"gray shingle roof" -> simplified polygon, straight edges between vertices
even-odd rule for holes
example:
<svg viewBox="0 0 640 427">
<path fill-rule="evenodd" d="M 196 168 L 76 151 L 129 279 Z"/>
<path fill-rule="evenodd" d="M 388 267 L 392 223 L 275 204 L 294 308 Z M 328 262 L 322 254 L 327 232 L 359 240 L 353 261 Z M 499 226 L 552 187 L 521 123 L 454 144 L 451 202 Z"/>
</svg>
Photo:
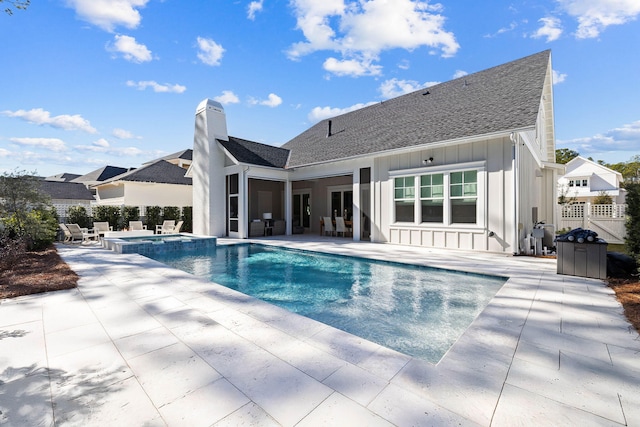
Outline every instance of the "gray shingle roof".
<svg viewBox="0 0 640 427">
<path fill-rule="evenodd" d="M 190 160 L 191 162 L 192 158 L 193 150 L 191 149 L 185 149 L 162 157 L 145 163 L 145 164 L 149 164 L 155 162 L 159 160 L 171 160 L 175 159 Z"/>
<path fill-rule="evenodd" d="M 119 175 L 108 180 L 102 183 L 119 181 L 140 182 L 159 183 L 185 185 L 192 185 L 192 178 L 185 177 L 186 170 L 179 166 L 170 163 L 164 160 L 159 160 L 154 163 L 149 164 L 129 172 Z"/>
<path fill-rule="evenodd" d="M 71 182 L 52 181 L 42 180 L 40 183 L 40 190 L 51 197 L 51 199 L 84 200 L 93 200 L 94 198 L 91 192 L 84 184 Z"/>
<path fill-rule="evenodd" d="M 289 154 L 289 150 L 278 147 L 268 145 L 250 141 L 239 138 L 229 136 L 229 141 L 217 140 L 223 147 L 241 163 L 244 163 L 268 167 L 283 168 L 285 167 Z"/>
<path fill-rule="evenodd" d="M 100 182 L 105 181 L 118 175 L 128 172 L 130 169 L 120 167 L 110 166 L 106 166 L 101 168 L 84 175 L 71 181 L 76 182 Z"/>
<path fill-rule="evenodd" d="M 550 63 L 550 51 L 547 50 L 524 58 L 411 93 L 329 119 L 321 121 L 282 146 L 292 152 L 286 167 L 293 167 L 324 162 L 407 147 L 528 127 L 535 125 L 547 69 Z M 327 137 L 329 120 L 332 127 L 332 135 Z"/>
</svg>

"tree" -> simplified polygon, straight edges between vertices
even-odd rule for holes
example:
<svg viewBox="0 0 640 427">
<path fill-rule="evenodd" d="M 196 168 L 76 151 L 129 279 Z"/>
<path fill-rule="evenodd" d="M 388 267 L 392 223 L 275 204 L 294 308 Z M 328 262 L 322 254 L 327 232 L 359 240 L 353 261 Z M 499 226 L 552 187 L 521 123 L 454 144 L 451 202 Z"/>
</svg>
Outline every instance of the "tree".
<svg viewBox="0 0 640 427">
<path fill-rule="evenodd" d="M 34 173 L 28 173 L 24 171 L 17 171 L 10 173 L 3 173 L 0 177 L 0 230 L 2 235 L 6 239 L 24 242 L 28 249 L 38 249 L 46 247 L 54 241 L 56 236 L 58 218 L 48 196 L 40 192 L 40 179 L 36 177 Z"/>
<path fill-rule="evenodd" d="M 558 148 L 560 149 L 556 149 L 555 153 L 556 157 L 556 163 L 562 164 L 566 164 L 567 163 L 574 158 L 579 156 L 579 153 L 573 150 L 565 148 Z"/>
<path fill-rule="evenodd" d="M 18 10 L 26 10 L 27 8 L 30 4 L 30 0 L 0 0 L 0 3 L 6 3 L 11 6 Z M 7 7 L 4 11 L 9 15 L 13 15 L 13 11 L 11 7 Z"/>
<path fill-rule="evenodd" d="M 35 172 L 17 171 L 10 173 L 5 172 L 0 177 L 0 218 L 14 217 L 15 226 L 20 233 L 24 232 L 26 220 L 29 212 L 35 209 L 42 209 L 46 207 L 50 204 L 50 200 L 48 196 L 40 192 L 40 179 L 36 177 Z"/>
<path fill-rule="evenodd" d="M 625 238 L 625 244 L 628 253 L 633 255 L 636 259 L 640 259 L 640 183 L 632 183 L 627 185 L 626 184 L 627 194 L 626 199 L 628 216 L 626 225 L 627 229 L 627 235 Z"/>
</svg>

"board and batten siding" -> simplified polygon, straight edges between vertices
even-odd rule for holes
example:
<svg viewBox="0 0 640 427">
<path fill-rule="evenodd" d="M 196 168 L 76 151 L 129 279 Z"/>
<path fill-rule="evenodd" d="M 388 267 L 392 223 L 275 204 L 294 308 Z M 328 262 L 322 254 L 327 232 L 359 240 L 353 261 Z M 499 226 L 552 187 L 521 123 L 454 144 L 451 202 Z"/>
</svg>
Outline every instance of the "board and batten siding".
<svg viewBox="0 0 640 427">
<path fill-rule="evenodd" d="M 508 136 L 499 138 L 427 150 L 423 150 L 381 157 L 376 160 L 374 170 L 376 186 L 374 193 L 379 202 L 376 206 L 379 227 L 374 235 L 376 241 L 398 244 L 442 248 L 491 251 L 511 253 L 517 251 L 513 247 L 515 224 L 514 201 L 514 181 L 512 171 L 513 146 Z M 430 173 L 430 169 L 452 171 L 469 164 L 484 164 L 484 173 L 478 175 L 485 181 L 478 199 L 479 224 L 472 226 L 460 226 L 447 224 L 437 225 L 424 223 L 420 224 L 394 223 L 393 176 L 404 171 L 419 170 L 418 175 Z M 432 164 L 424 165 L 423 160 L 433 158 Z M 493 237 L 488 236 L 490 231 L 494 233 Z"/>
</svg>

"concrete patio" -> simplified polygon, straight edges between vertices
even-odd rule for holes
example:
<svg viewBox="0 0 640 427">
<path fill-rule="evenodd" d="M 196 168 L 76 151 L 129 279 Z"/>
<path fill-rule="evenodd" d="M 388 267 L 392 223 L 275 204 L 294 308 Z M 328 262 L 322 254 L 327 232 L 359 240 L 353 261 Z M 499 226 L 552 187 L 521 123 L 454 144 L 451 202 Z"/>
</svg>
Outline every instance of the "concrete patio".
<svg viewBox="0 0 640 427">
<path fill-rule="evenodd" d="M 270 244 L 507 276 L 509 281 L 437 365 L 412 358 L 137 255 L 118 255 L 93 245 L 59 245 L 59 253 L 80 277 L 78 289 L 0 301 L 0 425 L 234 426 L 238 425 L 295 426 L 341 425 L 350 426 L 411 426 L 418 425 L 511 426 L 515 425 L 564 426 L 640 425 L 640 337 L 628 324 L 612 291 L 602 281 L 555 274 L 555 260 L 468 252 L 436 250 L 354 242 L 344 239 L 282 236 L 263 240 Z"/>
</svg>

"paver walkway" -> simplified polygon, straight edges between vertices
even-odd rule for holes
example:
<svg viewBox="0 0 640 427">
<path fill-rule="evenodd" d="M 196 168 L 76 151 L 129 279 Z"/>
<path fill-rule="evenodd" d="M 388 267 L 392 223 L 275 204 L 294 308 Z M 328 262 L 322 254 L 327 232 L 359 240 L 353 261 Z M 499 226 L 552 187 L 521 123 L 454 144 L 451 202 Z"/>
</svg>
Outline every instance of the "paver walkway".
<svg viewBox="0 0 640 427">
<path fill-rule="evenodd" d="M 612 291 L 598 280 L 556 275 L 554 260 L 401 247 L 316 237 L 311 239 L 268 239 L 270 244 L 416 263 L 461 270 L 504 275 L 511 278 L 482 313 L 436 366 L 420 361 L 137 255 L 118 255 L 99 248 L 80 245 L 59 245 L 60 254 L 81 277 L 77 289 L 0 301 L 0 425 L 109 425 L 128 426 L 151 425 L 191 426 L 280 425 L 286 426 L 349 425 L 478 425 L 482 426 L 543 425 L 640 425 L 640 338 L 626 321 Z"/>
</svg>

